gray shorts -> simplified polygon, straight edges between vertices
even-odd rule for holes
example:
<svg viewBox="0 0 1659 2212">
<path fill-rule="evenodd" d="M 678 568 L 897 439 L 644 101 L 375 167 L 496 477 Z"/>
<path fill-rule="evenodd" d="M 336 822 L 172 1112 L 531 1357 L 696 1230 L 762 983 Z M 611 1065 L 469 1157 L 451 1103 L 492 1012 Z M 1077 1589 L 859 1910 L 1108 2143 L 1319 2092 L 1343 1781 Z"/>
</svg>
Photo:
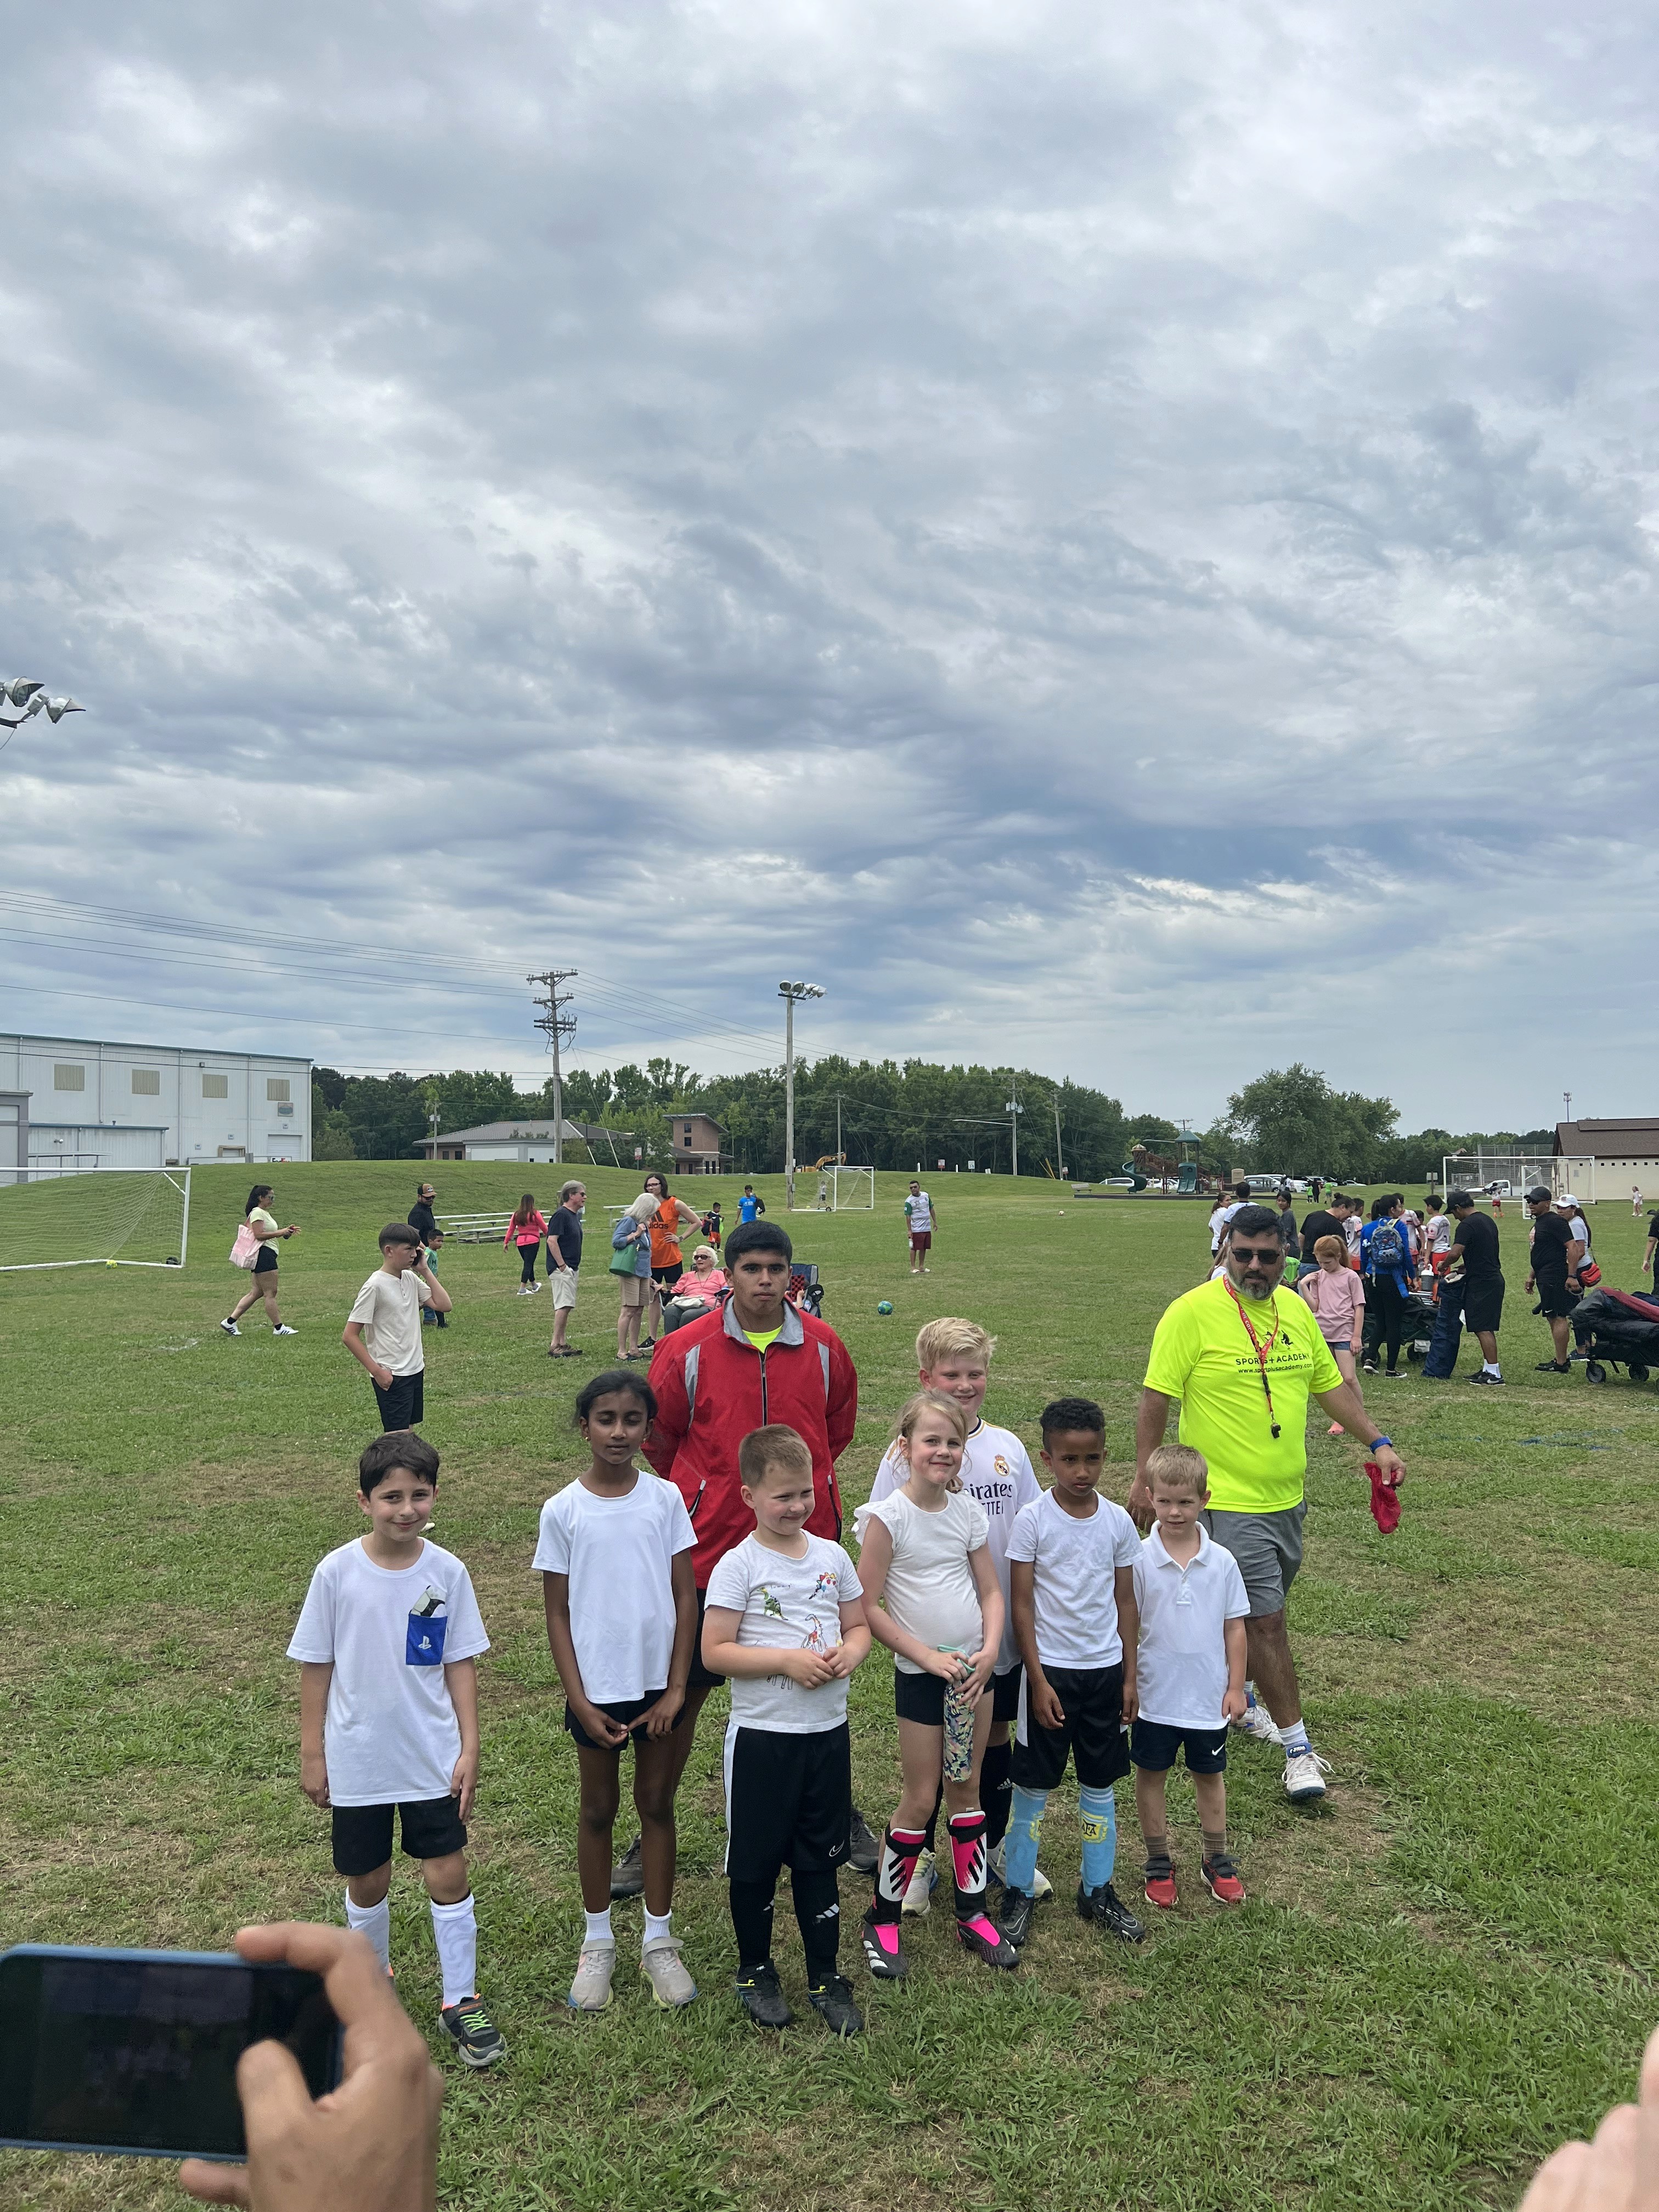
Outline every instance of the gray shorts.
<svg viewBox="0 0 1659 2212">
<path fill-rule="evenodd" d="M 1302 1563 L 1305 1501 L 1292 1508 L 1255 1513 L 1211 1510 L 1203 1517 L 1215 1542 L 1231 1553 L 1239 1566 L 1254 1619 L 1283 1612 L 1290 1588 Z"/>
</svg>

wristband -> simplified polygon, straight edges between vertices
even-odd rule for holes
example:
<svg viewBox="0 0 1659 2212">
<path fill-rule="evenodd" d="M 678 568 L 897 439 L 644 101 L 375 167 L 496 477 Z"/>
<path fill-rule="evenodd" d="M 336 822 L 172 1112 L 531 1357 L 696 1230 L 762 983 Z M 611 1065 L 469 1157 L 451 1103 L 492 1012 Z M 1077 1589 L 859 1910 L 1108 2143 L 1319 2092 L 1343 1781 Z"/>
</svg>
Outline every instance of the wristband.
<svg viewBox="0 0 1659 2212">
<path fill-rule="evenodd" d="M 1391 1438 L 1384 1435 L 1379 1435 L 1373 1438 L 1367 1449 L 1373 1451 L 1379 1446 L 1386 1446 L 1391 1449 L 1395 1449 Z"/>
</svg>

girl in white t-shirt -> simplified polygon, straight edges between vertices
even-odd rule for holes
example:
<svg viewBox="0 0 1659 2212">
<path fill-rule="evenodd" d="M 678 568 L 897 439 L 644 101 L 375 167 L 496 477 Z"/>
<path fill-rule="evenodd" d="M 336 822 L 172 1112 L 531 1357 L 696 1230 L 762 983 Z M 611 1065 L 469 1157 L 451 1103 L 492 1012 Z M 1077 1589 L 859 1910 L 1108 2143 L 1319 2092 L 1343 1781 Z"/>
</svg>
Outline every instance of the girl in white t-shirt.
<svg viewBox="0 0 1659 2212">
<path fill-rule="evenodd" d="M 659 2005 L 678 2007 L 697 1995 L 671 1927 L 676 1845 L 674 1802 L 678 1763 L 672 1733 L 680 1723 L 699 1619 L 692 1565 L 694 1532 L 678 1489 L 633 1465 L 658 1410 L 654 1395 L 641 1375 L 617 1368 L 591 1377 L 576 1398 L 575 1421 L 592 1456 L 586 1471 L 544 1504 L 532 1568 L 543 1576 L 548 1639 L 566 1698 L 565 1725 L 578 1747 L 580 1813 L 576 1856 L 587 1925 L 568 2002 L 574 2010 L 599 2011 L 609 2005 L 616 1948 L 610 1913 L 612 1834 L 619 1799 L 620 1755 L 630 1740 L 635 1745 L 634 1799 L 641 1820 L 646 1924 L 641 1966 Z"/>
<path fill-rule="evenodd" d="M 863 1944 L 869 1971 L 882 1978 L 902 1978 L 908 1970 L 899 1939 L 902 1904 L 941 1784 L 949 1814 L 958 1937 L 967 1949 L 993 1966 L 1012 1967 L 1018 1958 L 985 1911 L 987 1855 L 979 1776 L 994 1713 L 987 1692 L 1000 1648 L 1005 1605 L 988 1548 L 987 1516 L 976 1498 L 956 1488 L 969 1428 L 963 1408 L 942 1395 L 922 1391 L 911 1399 L 900 1416 L 895 1439 L 908 1473 L 902 1488 L 856 1510 L 866 1610 L 873 1634 L 894 1652 L 902 1791 L 878 1862 L 873 1899 L 863 1922 Z"/>
</svg>

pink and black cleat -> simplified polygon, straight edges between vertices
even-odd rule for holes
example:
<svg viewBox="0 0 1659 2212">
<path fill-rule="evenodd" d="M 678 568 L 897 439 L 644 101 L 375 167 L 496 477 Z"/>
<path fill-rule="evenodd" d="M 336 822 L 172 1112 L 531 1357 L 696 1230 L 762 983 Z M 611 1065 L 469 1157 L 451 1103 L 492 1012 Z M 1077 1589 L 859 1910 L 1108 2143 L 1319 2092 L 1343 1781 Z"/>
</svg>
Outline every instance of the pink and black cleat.
<svg viewBox="0 0 1659 2212">
<path fill-rule="evenodd" d="M 908 1977 L 908 1964 L 902 1948 L 899 1922 L 877 1919 L 873 1907 L 866 1911 L 860 1923 L 861 1940 L 867 1969 L 875 1978 L 898 1980 Z"/>
<path fill-rule="evenodd" d="M 969 1917 L 958 1917 L 956 1923 L 957 1937 L 963 1947 L 992 1967 L 1012 1970 L 1018 1966 L 1018 1953 L 981 1909 Z"/>
</svg>

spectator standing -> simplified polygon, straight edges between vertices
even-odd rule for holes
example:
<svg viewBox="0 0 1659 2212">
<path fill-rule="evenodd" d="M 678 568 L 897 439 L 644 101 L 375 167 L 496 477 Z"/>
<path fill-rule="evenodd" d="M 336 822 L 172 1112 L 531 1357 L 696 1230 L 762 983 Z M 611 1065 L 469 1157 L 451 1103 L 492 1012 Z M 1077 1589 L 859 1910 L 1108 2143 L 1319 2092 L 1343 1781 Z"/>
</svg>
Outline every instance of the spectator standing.
<svg viewBox="0 0 1659 2212">
<path fill-rule="evenodd" d="M 1550 1328 L 1554 1346 L 1554 1359 L 1538 1363 L 1538 1372 L 1570 1373 L 1570 1317 L 1580 1295 L 1577 1270 L 1585 1251 L 1584 1243 L 1574 1234 L 1574 1222 L 1556 1209 L 1549 1188 L 1540 1185 L 1528 1190 L 1527 1203 L 1533 1219 L 1530 1264 L 1524 1287 L 1529 1295 L 1537 1288 L 1539 1309 Z"/>
<path fill-rule="evenodd" d="M 1386 1340 L 1387 1364 L 1384 1379 L 1401 1379 L 1398 1364 L 1403 1329 L 1404 1308 L 1414 1275 L 1410 1227 L 1404 1216 L 1403 1199 L 1393 1194 L 1380 1197 L 1371 1204 L 1370 1218 L 1362 1228 L 1360 1244 L 1361 1272 L 1365 1287 L 1365 1316 L 1363 1341 L 1364 1373 L 1376 1374 L 1378 1344 Z"/>
<path fill-rule="evenodd" d="M 351 1309 L 341 1340 L 370 1376 L 385 1432 L 415 1428 L 423 1419 L 424 1354 L 419 1312 L 424 1304 L 448 1312 L 452 1303 L 446 1289 L 429 1274 L 417 1231 L 406 1222 L 387 1224 L 380 1234 L 380 1267 L 364 1282 Z"/>
<path fill-rule="evenodd" d="M 416 1200 L 406 1218 L 410 1225 L 415 1228 L 422 1239 L 422 1251 L 429 1275 L 436 1277 L 438 1252 L 443 1243 L 443 1234 L 432 1207 L 436 1191 L 431 1184 L 424 1182 L 418 1186 Z M 447 1316 L 423 1304 L 422 1310 L 422 1325 L 447 1326 Z"/>
<path fill-rule="evenodd" d="M 765 1202 L 756 1194 L 751 1183 L 745 1182 L 738 1201 L 739 1225 L 750 1224 L 766 1213 Z"/>
<path fill-rule="evenodd" d="M 536 1275 L 536 1261 L 548 1225 L 538 1208 L 532 1194 L 526 1192 L 510 1218 L 503 1239 L 503 1248 L 516 1247 L 521 1263 L 521 1279 L 519 1296 L 534 1295 L 540 1288 Z"/>
<path fill-rule="evenodd" d="M 1286 1256 L 1285 1279 L 1287 1284 L 1294 1284 L 1297 1279 L 1300 1249 L 1300 1236 L 1292 1206 L 1291 1193 L 1286 1189 L 1279 1193 L 1279 1230 Z"/>
<path fill-rule="evenodd" d="M 1419 1256 L 1419 1279 L 1425 1288 L 1437 1287 L 1439 1276 L 1443 1271 L 1451 1244 L 1452 1227 L 1441 1199 L 1431 1192 L 1424 1201 L 1424 1248 Z"/>
<path fill-rule="evenodd" d="M 1331 1198 L 1328 1209 L 1317 1209 L 1306 1216 L 1302 1225 L 1301 1260 L 1304 1267 L 1310 1269 L 1317 1265 L 1316 1244 L 1321 1237 L 1334 1236 L 1343 1243 L 1346 1265 L 1346 1224 L 1355 1206 L 1355 1201 L 1341 1193 L 1335 1193 Z"/>
<path fill-rule="evenodd" d="M 1556 1210 L 1570 1221 L 1572 1236 L 1583 1243 L 1583 1250 L 1577 1271 L 1581 1289 L 1589 1290 L 1600 1285 L 1602 1275 L 1592 1253 L 1592 1235 L 1589 1223 L 1575 1195 L 1566 1192 L 1554 1200 Z"/>
<path fill-rule="evenodd" d="M 1656 1250 L 1659 1250 L 1659 1211 L 1655 1211 L 1650 1218 L 1647 1238 L 1640 1271 L 1646 1275 L 1653 1271 Z"/>
<path fill-rule="evenodd" d="M 908 1237 L 910 1270 L 912 1275 L 931 1272 L 927 1264 L 935 1223 L 935 1214 L 929 1194 L 923 1190 L 918 1179 L 912 1178 L 903 1204 Z"/>
<path fill-rule="evenodd" d="M 1446 1210 L 1456 1224 L 1448 1270 L 1442 1278 L 1434 1335 L 1422 1371 L 1426 1379 L 1448 1379 L 1454 1372 L 1462 1328 L 1467 1326 L 1480 1341 L 1484 1365 L 1469 1380 L 1476 1385 L 1502 1385 L 1497 1342 L 1506 1285 L 1500 1265 L 1499 1236 L 1496 1223 L 1479 1212 L 1474 1197 L 1465 1190 L 1449 1193 Z"/>
<path fill-rule="evenodd" d="M 259 1247 L 252 1264 L 251 1286 L 219 1326 L 229 1336 L 240 1336 L 239 1319 L 262 1299 L 273 1336 L 293 1336 L 299 1333 L 281 1321 L 277 1291 L 278 1262 L 274 1243 L 289 1239 L 298 1232 L 295 1224 L 280 1227 L 265 1203 L 275 1194 L 270 1185 L 255 1185 L 250 1192 L 243 1219 Z"/>
<path fill-rule="evenodd" d="M 567 1334 L 570 1316 L 577 1304 L 578 1276 L 581 1260 L 586 1188 L 580 1182 L 571 1181 L 561 1187 L 558 1204 L 547 1225 L 546 1272 L 552 1292 L 553 1318 L 549 1357 L 562 1358 L 580 1356 L 580 1348 L 568 1346 Z"/>
<path fill-rule="evenodd" d="M 650 1225 L 659 1204 L 654 1194 L 644 1194 L 623 1211 L 612 1229 L 610 1271 L 618 1278 L 620 1295 L 617 1343 L 618 1359 L 631 1360 L 648 1356 L 640 1346 L 641 1328 L 650 1288 Z M 631 1259 L 631 1267 L 623 1265 L 624 1258 Z"/>
<path fill-rule="evenodd" d="M 1638 1183 L 1632 1186 L 1632 1218 L 1639 1218 L 1644 1204 L 1644 1196 L 1641 1186 Z"/>
<path fill-rule="evenodd" d="M 1317 1240 L 1315 1267 L 1304 1266 L 1295 1286 L 1310 1307 L 1343 1378 L 1360 1398 L 1356 1364 L 1361 1347 L 1365 1303 L 1362 1277 L 1347 1265 L 1345 1240 L 1340 1235 L 1327 1235 Z M 1328 1432 L 1334 1437 L 1343 1432 L 1341 1423 L 1333 1421 Z"/>
<path fill-rule="evenodd" d="M 659 1199 L 658 1209 L 650 1224 L 651 1280 L 646 1330 L 641 1340 L 641 1348 L 648 1348 L 656 1340 L 661 1326 L 661 1302 L 665 1295 L 672 1295 L 684 1272 L 680 1235 L 683 1230 L 701 1228 L 701 1219 L 694 1209 L 670 1194 L 662 1175 L 653 1172 L 646 1177 L 643 1190 Z"/>
</svg>

